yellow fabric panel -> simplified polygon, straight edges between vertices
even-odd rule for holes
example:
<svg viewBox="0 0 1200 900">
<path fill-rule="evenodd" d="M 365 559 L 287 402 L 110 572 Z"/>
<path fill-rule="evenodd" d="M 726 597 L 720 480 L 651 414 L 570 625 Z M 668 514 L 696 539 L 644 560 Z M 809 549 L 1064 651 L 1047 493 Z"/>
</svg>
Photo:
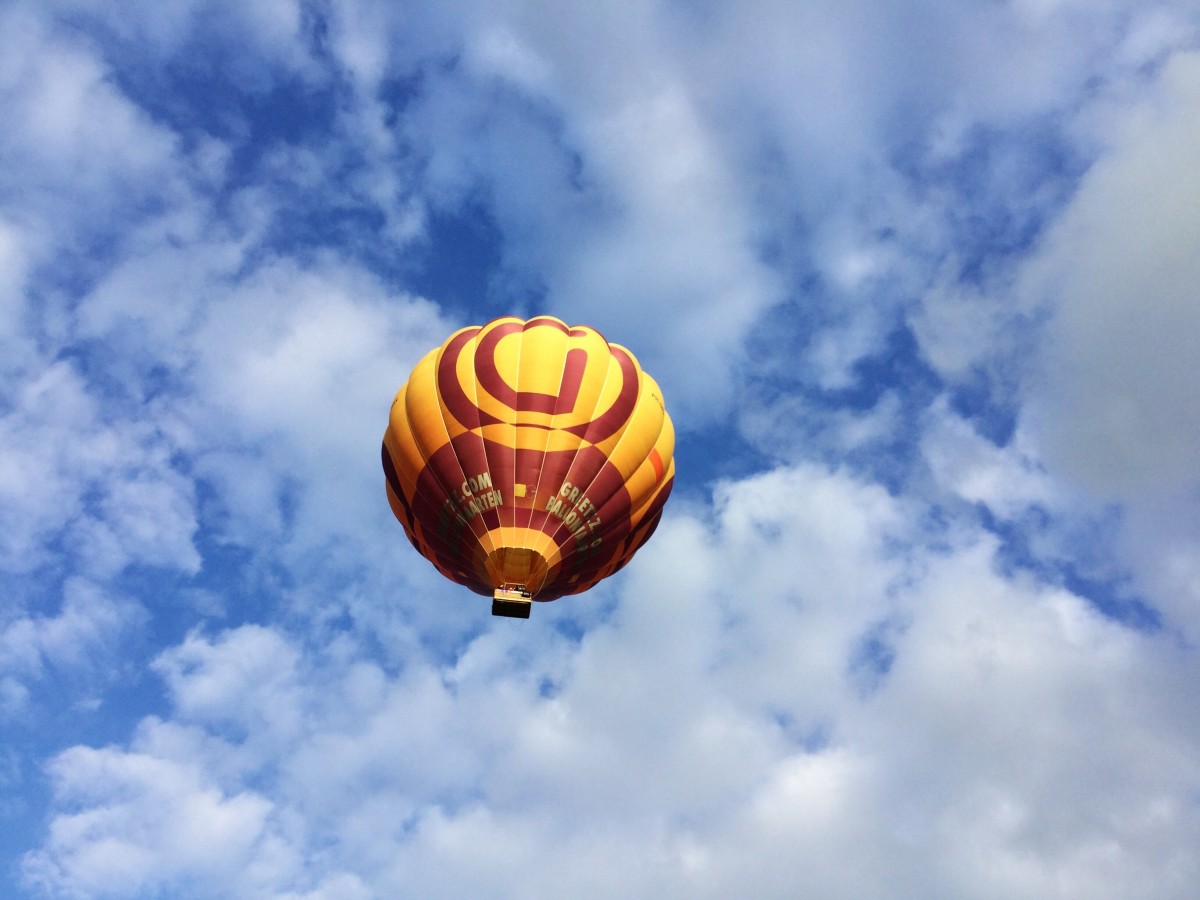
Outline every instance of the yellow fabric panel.
<svg viewBox="0 0 1200 900">
<path fill-rule="evenodd" d="M 388 451 L 394 468 L 407 498 L 411 501 L 415 493 L 417 476 L 425 464 L 425 458 L 416 443 L 407 419 L 406 398 L 408 387 L 407 382 L 397 394 L 391 409 L 389 425 L 384 437 L 384 444 Z"/>
<path fill-rule="evenodd" d="M 469 350 L 473 363 L 471 377 L 474 381 L 475 397 L 480 410 L 501 420 L 500 424 L 488 425 L 482 429 L 485 437 L 504 447 L 513 447 L 518 442 L 513 408 L 493 395 L 482 382 L 480 376 L 485 365 L 494 363 L 502 383 L 511 388 L 515 387 L 520 347 L 520 330 L 500 339 L 490 360 L 485 358 L 485 346 L 491 333 L 506 325 L 523 326 L 523 320 L 513 317 L 503 317 L 489 323 L 481 328 Z M 494 547 L 520 547 L 518 532 L 509 526 L 502 526 L 497 533 L 490 534 Z M 503 464 L 488 453 L 488 469 L 494 473 Z M 510 497 L 505 499 L 510 506 L 513 501 Z"/>
<path fill-rule="evenodd" d="M 602 387 L 595 408 L 590 415 L 582 418 L 581 423 L 592 421 L 601 417 L 613 407 L 620 393 L 624 383 L 623 373 L 619 361 L 613 356 L 609 355 Z M 595 445 L 605 453 L 619 440 L 620 430 L 606 440 Z"/>
<path fill-rule="evenodd" d="M 553 397 L 556 409 L 562 403 L 561 392 L 570 340 L 568 334 L 553 327 L 533 327 L 522 332 L 522 343 L 515 387 L 519 394 L 527 393 Z M 550 441 L 554 412 L 522 410 L 517 413 L 518 426 L 545 426 L 541 427 L 517 427 L 514 444 L 518 450 L 541 454 L 545 452 Z M 520 483 L 516 489 L 518 498 L 524 496 L 537 487 L 541 474 L 540 467 L 537 475 L 526 484 Z"/>
<path fill-rule="evenodd" d="M 672 458 L 666 466 L 662 480 L 655 484 L 646 492 L 636 499 L 631 507 L 630 518 L 635 529 L 640 522 L 646 510 L 653 502 L 666 485 L 670 484 L 675 474 L 675 464 Z"/>
<path fill-rule="evenodd" d="M 627 480 L 647 458 L 650 451 L 655 445 L 666 417 L 661 403 L 649 392 L 645 374 L 639 370 L 642 384 L 634 409 L 621 432 L 616 438 L 615 443 L 607 441 L 599 445 L 607 453 L 609 460 Z"/>
<path fill-rule="evenodd" d="M 517 427 L 514 436 L 514 447 L 523 450 L 532 450 L 543 453 L 547 448 L 552 433 L 545 428 L 525 427 Z"/>
<path fill-rule="evenodd" d="M 463 348 L 455 363 L 455 372 L 457 380 L 466 396 L 478 406 L 478 399 L 479 391 L 475 371 L 475 349 L 479 337 L 477 333 Z M 450 420 L 456 433 L 459 429 L 469 430 L 468 425 L 457 421 L 448 410 L 443 409 L 445 417 Z M 442 352 L 451 342 L 461 331 L 450 337 L 443 346 Z"/>
<path fill-rule="evenodd" d="M 660 479 L 653 464 L 647 459 L 640 465 L 635 473 L 626 480 L 626 488 L 630 495 L 631 507 L 630 517 L 636 522 L 641 510 L 651 501 L 665 482 L 669 481 L 673 474 L 673 460 L 669 460 Z"/>
<path fill-rule="evenodd" d="M 484 326 L 476 336 L 474 345 L 465 350 L 460 360 L 460 372 L 463 365 L 469 365 L 469 371 L 461 374 L 464 385 L 474 385 L 467 390 L 468 395 L 475 397 L 478 408 L 490 415 L 507 422 L 513 418 L 513 412 L 509 406 L 501 401 L 480 384 L 476 374 L 481 365 L 490 361 L 476 358 L 479 346 L 499 325 L 522 322 L 512 317 L 506 317 L 492 321 Z M 496 349 L 494 361 L 503 382 L 510 387 L 515 386 L 517 369 L 517 357 L 519 350 L 519 332 L 502 339 Z"/>
<path fill-rule="evenodd" d="M 546 447 L 547 451 L 569 451 L 576 450 L 582 446 L 589 446 L 589 443 L 579 436 L 563 430 L 554 430 L 549 433 L 549 439 Z M 556 416 L 555 419 L 567 419 L 567 416 Z"/>
<path fill-rule="evenodd" d="M 570 340 L 567 334 L 552 327 L 534 327 L 511 336 L 504 341 L 515 339 L 520 342 L 515 378 L 512 383 L 518 391 L 557 396 L 562 379 L 564 364 Z M 518 420 L 524 422 L 526 416 L 536 415 L 529 412 L 522 412 Z M 542 424 L 549 424 L 550 415 L 536 414 L 543 416 L 544 421 L 538 420 Z"/>
<path fill-rule="evenodd" d="M 582 425 L 592 420 L 596 410 L 609 368 L 611 353 L 603 337 L 590 328 L 581 328 L 577 326 L 575 330 L 582 331 L 583 335 L 571 336 L 569 349 L 580 349 L 586 353 L 586 365 L 575 404 L 573 409 L 556 414 L 551 421 L 552 428 L 561 429 Z M 574 437 L 557 430 L 554 437 Z M 577 444 L 569 446 L 551 446 L 551 449 L 569 449 Z"/>
<path fill-rule="evenodd" d="M 456 361 L 455 370 L 456 376 L 464 394 L 479 407 L 479 398 L 483 395 L 476 376 L 476 350 L 487 326 L 483 329 L 478 329 L 471 339 L 464 345 Z M 472 427 L 458 421 L 443 404 L 442 408 L 444 419 L 454 423 L 453 436 L 469 431 L 482 432 L 477 423 L 470 423 Z M 481 545 L 488 554 L 503 545 L 500 536 L 488 532 L 479 537 Z M 511 428 L 501 425 L 493 427 L 501 432 L 492 439 L 499 441 L 507 440 L 511 433 Z M 444 342 L 441 352 L 443 354 L 454 339 L 465 331 L 474 330 L 469 328 L 459 330 Z M 497 321 L 521 321 L 511 316 Z M 472 524 L 473 529 L 482 529 L 481 525 L 475 520 Z M 487 469 L 490 474 L 492 463 L 487 459 Z"/>
<path fill-rule="evenodd" d="M 446 421 L 446 411 L 441 402 L 436 380 L 438 364 L 446 348 L 444 344 L 422 358 L 409 377 L 404 406 L 407 421 L 400 426 L 411 435 L 421 462 L 414 471 L 419 473 L 430 457 L 449 442 L 451 437 Z M 459 467 L 449 482 L 439 481 L 444 496 L 437 499 L 453 496 L 455 487 L 467 477 Z M 481 527 L 473 521 L 470 527 L 477 533 L 481 533 Z M 466 430 L 460 423 L 456 423 L 456 431 L 461 434 Z M 484 549 L 493 549 L 485 544 Z M 454 335 L 462 334 L 461 330 Z"/>
<path fill-rule="evenodd" d="M 675 432 L 669 416 L 663 415 L 660 429 L 652 449 L 658 455 L 659 467 L 650 460 L 651 451 L 647 451 L 642 457 L 635 472 L 626 479 L 626 488 L 631 498 L 631 510 L 635 511 L 652 499 L 658 487 L 672 477 L 674 470 L 673 455 L 675 443 Z"/>
<path fill-rule="evenodd" d="M 443 410 L 438 398 L 436 382 L 436 367 L 441 347 L 427 355 L 417 364 L 409 378 L 405 402 L 405 412 L 407 424 L 423 459 L 428 459 L 440 447 L 449 441 L 449 435 L 443 417 Z"/>
<path fill-rule="evenodd" d="M 439 392 L 438 401 L 446 433 L 449 438 L 454 438 L 470 430 L 468 424 L 460 422 L 441 401 Z M 436 381 L 438 370 L 442 363 L 444 354 L 448 345 L 456 338 L 464 332 L 471 329 L 460 329 L 453 334 L 442 346 L 435 351 L 436 355 L 431 374 Z M 474 398 L 473 378 L 463 382 L 460 374 L 460 381 L 463 385 L 469 397 Z M 471 349 L 465 349 L 456 362 L 461 371 L 464 357 L 469 360 L 473 355 Z M 472 346 L 469 342 L 467 348 Z"/>
</svg>

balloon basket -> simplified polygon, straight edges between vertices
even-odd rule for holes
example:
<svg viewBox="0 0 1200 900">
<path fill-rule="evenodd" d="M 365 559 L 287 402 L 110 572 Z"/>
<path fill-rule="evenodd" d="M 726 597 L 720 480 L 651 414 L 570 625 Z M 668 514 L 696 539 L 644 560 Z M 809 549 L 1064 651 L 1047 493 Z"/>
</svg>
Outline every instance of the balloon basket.
<svg viewBox="0 0 1200 900">
<path fill-rule="evenodd" d="M 529 618 L 532 604 L 532 596 L 523 588 L 505 586 L 494 591 L 491 615 L 525 619 Z"/>
</svg>

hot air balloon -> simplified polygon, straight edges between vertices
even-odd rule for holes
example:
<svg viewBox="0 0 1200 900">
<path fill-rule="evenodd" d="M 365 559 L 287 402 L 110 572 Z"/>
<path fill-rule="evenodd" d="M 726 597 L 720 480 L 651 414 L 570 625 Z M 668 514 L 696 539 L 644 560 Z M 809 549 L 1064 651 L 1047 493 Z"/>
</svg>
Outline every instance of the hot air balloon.
<svg viewBox="0 0 1200 900">
<path fill-rule="evenodd" d="M 546 601 L 583 591 L 622 568 L 655 530 L 674 480 L 674 430 L 658 386 L 626 348 L 608 342 L 595 330 L 543 315 L 526 321 L 511 316 L 459 330 L 421 360 L 395 396 L 383 442 L 382 459 L 390 505 L 414 547 L 446 577 L 492 599 L 492 615 L 528 618 L 532 600 Z"/>
</svg>

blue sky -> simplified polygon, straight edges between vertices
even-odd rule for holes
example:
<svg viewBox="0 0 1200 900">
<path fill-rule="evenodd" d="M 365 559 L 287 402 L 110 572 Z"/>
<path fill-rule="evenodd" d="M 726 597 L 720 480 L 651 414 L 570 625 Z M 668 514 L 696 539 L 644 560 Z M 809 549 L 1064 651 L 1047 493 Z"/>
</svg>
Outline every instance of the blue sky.
<svg viewBox="0 0 1200 900">
<path fill-rule="evenodd" d="M 1200 382 L 1193 337 L 1200 328 L 1200 8 L 1191 0 L 1076 0 L 543 4 L 310 0 L 10 1 L 0 6 L 0 807 L 0 895 L 19 897 L 731 897 L 1191 898 L 1200 875 Z M 540 607 L 527 622 L 491 618 L 485 601 L 445 581 L 410 548 L 387 506 L 378 448 L 391 398 L 417 359 L 459 326 L 538 312 L 593 326 L 633 350 L 662 386 L 679 435 L 677 486 L 658 532 L 630 566 L 586 595 Z"/>
</svg>

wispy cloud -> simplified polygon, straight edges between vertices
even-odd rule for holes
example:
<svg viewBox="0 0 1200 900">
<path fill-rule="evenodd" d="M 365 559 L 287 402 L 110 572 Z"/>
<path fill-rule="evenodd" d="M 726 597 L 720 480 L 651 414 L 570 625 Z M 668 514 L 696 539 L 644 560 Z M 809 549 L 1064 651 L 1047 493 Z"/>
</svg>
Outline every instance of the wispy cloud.
<svg viewBox="0 0 1200 900">
<path fill-rule="evenodd" d="M 807 3 L 553 5 L 332 2 L 105 4 L 10 2 L 0 13 L 0 714 L 0 808 L 13 816 L 0 847 L 25 896 L 528 897 L 1190 896 L 1200 873 L 1196 634 L 1200 624 L 1195 353 L 1197 60 L 1200 20 L 1191 2 Z M 417 359 L 457 327 L 508 312 L 587 322 L 631 349 L 662 385 L 679 430 L 679 484 L 658 533 L 621 575 L 514 625 L 447 582 L 410 549 L 385 502 L 378 453 L 389 400 Z"/>
</svg>

